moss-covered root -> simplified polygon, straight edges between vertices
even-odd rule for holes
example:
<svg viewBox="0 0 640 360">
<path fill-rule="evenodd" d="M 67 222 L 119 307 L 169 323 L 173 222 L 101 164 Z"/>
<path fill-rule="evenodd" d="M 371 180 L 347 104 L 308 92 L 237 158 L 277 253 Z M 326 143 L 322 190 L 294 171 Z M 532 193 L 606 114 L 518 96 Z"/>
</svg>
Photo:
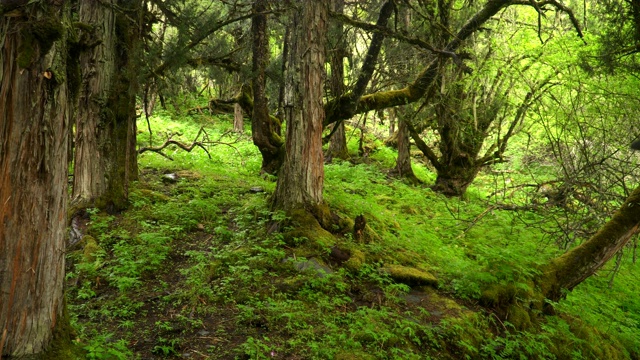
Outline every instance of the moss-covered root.
<svg viewBox="0 0 640 360">
<path fill-rule="evenodd" d="M 321 248 L 325 248 L 332 245 L 335 241 L 334 236 L 322 226 L 318 219 L 310 212 L 302 208 L 291 210 L 288 214 L 290 220 L 288 226 L 292 228 L 292 229 L 284 233 L 284 239 L 287 244 L 291 246 L 297 246 L 308 243 L 312 245 L 316 245 Z"/>
<path fill-rule="evenodd" d="M 63 314 L 57 323 L 53 333 L 53 339 L 46 352 L 33 358 L 35 360 L 76 360 L 85 359 L 86 357 L 81 348 L 75 344 L 73 340 L 75 337 L 75 331 L 70 324 L 69 317 L 66 304 L 63 307 Z"/>
<path fill-rule="evenodd" d="M 533 286 L 522 286 L 518 287 L 512 283 L 505 286 L 494 285 L 483 291 L 480 300 L 480 304 L 494 311 L 501 321 L 505 321 L 509 323 L 519 330 L 524 330 L 529 328 L 536 323 L 537 316 L 541 311 L 544 304 L 544 297 L 541 293 L 533 291 Z"/>
</svg>

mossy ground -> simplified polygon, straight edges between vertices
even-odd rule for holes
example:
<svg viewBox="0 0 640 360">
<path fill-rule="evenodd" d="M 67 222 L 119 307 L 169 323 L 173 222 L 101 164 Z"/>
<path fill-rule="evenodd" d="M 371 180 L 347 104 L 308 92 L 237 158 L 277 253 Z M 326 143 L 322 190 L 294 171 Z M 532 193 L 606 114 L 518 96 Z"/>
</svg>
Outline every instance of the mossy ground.
<svg viewBox="0 0 640 360">
<path fill-rule="evenodd" d="M 436 176 L 417 160 L 413 170 L 426 185 L 417 187 L 385 176 L 385 171 L 393 167 L 394 152 L 369 138 L 374 150 L 367 163 L 336 162 L 326 166 L 325 200 L 332 211 L 345 220 L 364 214 L 372 236 L 366 241 L 357 241 L 343 228 L 327 231 L 315 223 L 305 227 L 301 218 L 269 211 L 269 197 L 276 183 L 259 175 L 261 158 L 247 135 L 228 135 L 227 142 L 243 137 L 232 146 L 220 145 L 211 150 L 212 160 L 203 153 L 174 151 L 174 163 L 154 153 L 140 156 L 141 180 L 131 188 L 131 209 L 115 216 L 90 210 L 89 234 L 97 241 L 90 251 L 80 249 L 68 254 L 68 299 L 71 321 L 78 334 L 77 343 L 89 359 L 149 359 L 172 358 L 213 359 L 430 359 L 497 358 L 560 359 L 621 359 L 637 357 L 640 351 L 640 303 L 637 299 L 637 268 L 625 260 L 611 289 L 603 276 L 590 279 L 556 306 L 557 316 L 541 316 L 532 322 L 528 311 L 510 307 L 505 316 L 479 304 L 484 292 L 494 286 L 511 288 L 513 294 L 530 294 L 530 279 L 539 265 L 560 253 L 528 224 L 545 221 L 541 214 L 494 210 L 477 219 L 489 206 L 485 196 L 493 191 L 496 178 L 483 173 L 471 187 L 465 199 L 448 199 L 428 189 Z M 233 119 L 203 117 L 174 121 L 168 112 L 154 117 L 152 125 L 169 133 L 181 132 L 186 141 L 205 125 L 212 139 L 231 128 Z M 435 275 L 437 282 L 396 282 L 384 268 L 415 269 Z M 300 271 L 293 265 L 307 258 L 332 269 L 322 277 L 313 269 Z M 178 173 L 177 183 L 161 181 L 165 173 Z M 357 144 L 352 140 L 350 150 L 356 158 Z M 147 143 L 146 133 L 139 133 L 139 141 Z M 515 299 L 514 304 L 525 304 L 529 299 Z M 259 186 L 264 192 L 250 191 Z"/>
</svg>

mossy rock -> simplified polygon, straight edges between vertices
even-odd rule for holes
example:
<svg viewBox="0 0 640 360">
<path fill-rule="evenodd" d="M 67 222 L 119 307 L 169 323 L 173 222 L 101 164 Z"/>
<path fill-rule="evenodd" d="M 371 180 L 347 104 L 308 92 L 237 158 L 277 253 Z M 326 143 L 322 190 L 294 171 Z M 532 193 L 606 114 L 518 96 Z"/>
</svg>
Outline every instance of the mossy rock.
<svg viewBox="0 0 640 360">
<path fill-rule="evenodd" d="M 394 280 L 400 283 L 403 283 L 412 286 L 428 285 L 433 286 L 437 286 L 438 282 L 436 277 L 430 273 L 416 268 L 399 265 L 389 265 L 391 266 L 386 266 L 380 269 L 381 272 L 389 275 Z"/>
<path fill-rule="evenodd" d="M 334 359 L 337 360 L 373 360 L 377 359 L 375 357 L 362 352 L 356 352 L 358 351 L 354 352 L 341 352 L 337 354 L 336 355 Z"/>
<path fill-rule="evenodd" d="M 83 258 L 84 262 L 88 263 L 92 263 L 96 260 L 98 252 L 102 251 L 101 247 L 98 244 L 95 238 L 89 235 L 84 235 L 83 240 L 85 243 L 83 253 Z"/>
<path fill-rule="evenodd" d="M 351 251 L 350 249 L 350 258 L 344 263 L 344 267 L 345 267 L 350 270 L 355 272 L 360 270 L 360 269 L 365 263 L 366 257 L 365 259 L 365 254 L 361 251 L 356 249 L 352 249 Z"/>
<path fill-rule="evenodd" d="M 168 202 L 172 199 L 170 197 L 166 195 L 159 192 L 147 189 L 140 189 L 139 192 L 142 196 L 148 199 L 153 203 L 162 202 Z"/>
<path fill-rule="evenodd" d="M 194 171 L 188 170 L 180 170 L 182 171 L 177 171 L 176 174 L 179 178 L 185 178 L 191 180 L 198 180 L 202 179 L 202 175 L 199 173 Z"/>
</svg>

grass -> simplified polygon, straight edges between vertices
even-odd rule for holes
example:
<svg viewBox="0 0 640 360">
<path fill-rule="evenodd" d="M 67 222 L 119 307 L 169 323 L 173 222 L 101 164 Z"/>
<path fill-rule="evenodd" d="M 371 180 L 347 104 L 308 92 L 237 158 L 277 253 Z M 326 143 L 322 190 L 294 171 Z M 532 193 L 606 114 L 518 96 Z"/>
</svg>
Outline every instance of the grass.
<svg viewBox="0 0 640 360">
<path fill-rule="evenodd" d="M 329 247 L 291 246 L 280 233 L 267 233 L 267 223 L 285 218 L 283 214 L 269 212 L 269 195 L 274 191 L 275 181 L 259 176 L 260 158 L 248 135 L 229 134 L 231 118 L 199 116 L 177 118 L 163 111 L 152 118 L 153 126 L 189 143 L 203 126 L 211 138 L 226 142 L 209 148 L 209 152 L 168 149 L 166 153 L 173 161 L 149 151 L 140 156 L 141 179 L 131 187 L 131 209 L 114 217 L 94 210 L 87 211 L 88 231 L 97 245 L 70 252 L 67 276 L 69 310 L 82 348 L 90 359 L 150 359 L 173 358 L 223 359 L 575 359 L 631 358 L 640 354 L 640 304 L 637 266 L 625 255 L 611 287 L 608 286 L 613 263 L 581 285 L 557 305 L 558 315 L 546 317 L 533 328 L 521 332 L 477 304 L 482 289 L 494 284 L 526 285 L 536 266 L 560 252 L 539 228 L 553 225 L 544 214 L 491 208 L 496 203 L 486 198 L 504 183 L 504 176 L 483 172 L 463 199 L 449 199 L 435 193 L 426 186 L 413 186 L 386 176 L 396 154 L 373 138 L 366 139 L 373 151 L 367 163 L 336 162 L 326 166 L 325 198 L 333 210 L 347 218 L 363 214 L 377 238 L 368 244 L 354 241 L 349 235 L 336 240 L 338 246 L 360 255 L 360 262 L 342 266 L 332 260 Z M 394 281 L 381 268 L 392 264 L 418 268 L 438 276 L 438 288 L 405 285 Z M 413 164 L 417 176 L 429 185 L 436 177 L 418 158 Z M 312 266 L 301 272 L 295 265 L 312 259 L 330 271 L 315 270 Z M 527 181 L 528 171 L 509 173 L 514 183 Z M 178 173 L 177 183 L 162 180 L 165 173 Z M 160 131 L 153 136 L 155 146 L 165 141 Z M 351 154 L 357 153 L 357 141 L 353 137 L 349 144 Z M 139 133 L 140 145 L 148 144 L 148 133 Z M 265 192 L 251 193 L 251 187 L 261 187 Z"/>
</svg>

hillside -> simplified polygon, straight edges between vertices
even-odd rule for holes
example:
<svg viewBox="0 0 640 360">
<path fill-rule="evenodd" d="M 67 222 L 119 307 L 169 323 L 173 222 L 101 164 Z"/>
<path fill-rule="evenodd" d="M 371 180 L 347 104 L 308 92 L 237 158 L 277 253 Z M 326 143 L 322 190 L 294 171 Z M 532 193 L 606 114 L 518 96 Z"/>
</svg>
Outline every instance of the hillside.
<svg viewBox="0 0 640 360">
<path fill-rule="evenodd" d="M 164 150 L 166 157 L 151 151 L 139 156 L 140 179 L 130 187 L 131 209 L 113 214 L 90 209 L 74 223 L 76 230 L 89 235 L 67 252 L 67 301 L 78 344 L 87 352 L 87 359 L 585 359 L 636 359 L 640 357 L 640 288 L 634 248 L 582 284 L 556 305 L 556 314 L 531 317 L 525 312 L 497 314 L 478 300 L 495 285 L 526 289 L 538 265 L 562 252 L 545 230 L 554 227 L 552 207 L 526 207 L 519 184 L 525 184 L 532 173 L 544 178 L 545 164 L 522 164 L 515 158 L 501 169 L 485 169 L 462 198 L 447 198 L 429 189 L 436 176 L 416 157 L 412 168 L 423 184 L 413 185 L 389 176 L 397 155 L 371 133 L 366 140 L 370 153 L 364 158 L 357 155 L 357 137 L 349 127 L 347 136 L 352 161 L 327 163 L 324 198 L 344 226 L 331 233 L 288 220 L 283 213 L 269 211 L 269 200 L 276 184 L 271 176 L 260 177 L 260 156 L 249 135 L 232 133 L 230 117 L 188 116 L 163 111 L 152 118 L 154 146 L 163 143 L 168 136 L 190 144 L 201 127 L 207 132 L 208 153 L 196 146 L 190 153 L 172 146 Z M 150 145 L 145 122 L 138 123 L 138 146 Z M 361 214 L 367 225 L 353 232 L 354 220 Z"/>
</svg>

